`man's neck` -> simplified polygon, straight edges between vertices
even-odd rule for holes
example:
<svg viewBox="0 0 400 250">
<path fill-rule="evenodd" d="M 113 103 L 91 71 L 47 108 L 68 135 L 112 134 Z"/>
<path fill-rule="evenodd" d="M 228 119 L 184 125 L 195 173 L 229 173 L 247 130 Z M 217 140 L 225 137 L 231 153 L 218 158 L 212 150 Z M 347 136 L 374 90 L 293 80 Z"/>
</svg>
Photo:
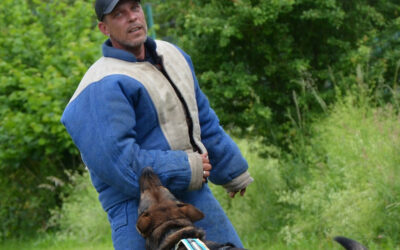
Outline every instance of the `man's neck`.
<svg viewBox="0 0 400 250">
<path fill-rule="evenodd" d="M 139 60 L 144 60 L 145 58 L 145 47 L 143 43 L 141 46 L 141 47 L 136 50 L 131 50 L 130 52 L 134 54 L 138 61 Z"/>
<path fill-rule="evenodd" d="M 114 48 L 116 48 L 121 49 L 127 51 L 131 53 L 135 56 L 137 60 L 144 60 L 145 58 L 145 47 L 144 43 L 136 47 L 128 47 L 120 45 L 119 43 L 113 42 L 112 38 L 111 41 L 111 43 Z"/>
</svg>

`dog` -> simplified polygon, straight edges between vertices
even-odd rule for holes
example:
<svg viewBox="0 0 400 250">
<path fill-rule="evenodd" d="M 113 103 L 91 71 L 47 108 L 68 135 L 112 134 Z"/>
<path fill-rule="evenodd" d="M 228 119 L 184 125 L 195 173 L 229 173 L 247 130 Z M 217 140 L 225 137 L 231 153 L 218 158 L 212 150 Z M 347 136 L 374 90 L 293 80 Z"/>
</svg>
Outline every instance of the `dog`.
<svg viewBox="0 0 400 250">
<path fill-rule="evenodd" d="M 194 206 L 180 201 L 166 188 L 162 184 L 159 178 L 150 167 L 146 167 L 142 172 L 139 182 L 140 186 L 140 201 L 138 211 L 139 216 L 136 225 L 137 230 L 146 240 L 146 250 L 169 250 L 173 249 L 177 250 L 194 249 L 225 250 L 246 250 L 242 248 L 236 248 L 233 244 L 229 243 L 222 244 L 205 240 L 205 233 L 202 229 L 195 227 L 193 223 L 203 218 L 204 214 Z M 367 248 L 356 241 L 342 236 L 338 236 L 333 239 L 341 244 L 346 250 L 367 250 Z M 189 244 L 196 244 L 199 248 L 194 248 L 186 247 Z"/>
<path fill-rule="evenodd" d="M 205 240 L 205 232 L 201 229 L 196 227 L 193 223 L 203 218 L 204 214 L 194 206 L 180 201 L 166 188 L 162 184 L 158 177 L 150 167 L 146 167 L 142 172 L 139 182 L 140 186 L 140 201 L 138 211 L 139 216 L 136 225 L 137 230 L 146 239 L 146 250 L 168 250 L 175 249 L 179 250 L 190 249 L 187 245 L 197 245 L 198 248 L 194 247 L 192 249 L 228 250 L 246 250 L 242 248 L 237 248 L 231 243 L 221 244 L 214 242 Z"/>
</svg>

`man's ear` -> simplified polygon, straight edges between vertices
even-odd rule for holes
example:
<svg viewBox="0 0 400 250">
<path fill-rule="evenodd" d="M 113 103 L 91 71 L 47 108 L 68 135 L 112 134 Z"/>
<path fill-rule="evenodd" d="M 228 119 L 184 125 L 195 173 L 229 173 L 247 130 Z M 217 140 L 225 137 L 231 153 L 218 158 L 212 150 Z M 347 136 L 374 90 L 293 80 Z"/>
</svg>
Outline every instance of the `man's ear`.
<svg viewBox="0 0 400 250">
<path fill-rule="evenodd" d="M 104 35 L 109 36 L 110 34 L 108 30 L 108 28 L 105 22 L 101 21 L 98 23 L 98 27 L 99 29 Z"/>
<path fill-rule="evenodd" d="M 183 214 L 184 214 L 193 222 L 200 220 L 203 218 L 204 218 L 204 214 L 198 209 L 194 206 L 190 204 L 184 203 L 180 203 L 179 205 L 178 203 L 179 209 Z"/>
<path fill-rule="evenodd" d="M 136 224 L 136 228 L 139 233 L 145 238 L 149 236 L 150 231 L 152 223 L 152 220 L 148 213 L 144 212 L 146 213 L 141 214 L 138 219 Z"/>
</svg>

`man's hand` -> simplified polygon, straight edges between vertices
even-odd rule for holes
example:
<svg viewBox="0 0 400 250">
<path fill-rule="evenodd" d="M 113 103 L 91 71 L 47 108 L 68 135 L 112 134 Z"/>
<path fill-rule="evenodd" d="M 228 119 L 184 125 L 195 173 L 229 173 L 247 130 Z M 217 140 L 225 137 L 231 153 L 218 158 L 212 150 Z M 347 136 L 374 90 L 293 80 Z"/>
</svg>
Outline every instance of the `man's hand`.
<svg viewBox="0 0 400 250">
<path fill-rule="evenodd" d="M 235 196 L 239 191 L 234 191 L 236 192 L 230 192 L 229 195 L 231 198 L 234 198 Z M 246 188 L 245 188 L 241 190 L 240 191 L 240 195 L 243 196 L 244 196 L 245 192 L 246 192 Z"/>
<path fill-rule="evenodd" d="M 203 153 L 205 154 L 201 154 L 202 158 L 203 166 L 203 183 L 205 183 L 207 182 L 207 178 L 210 176 L 210 172 L 212 168 L 212 167 L 209 160 L 208 155 L 208 153 Z"/>
</svg>

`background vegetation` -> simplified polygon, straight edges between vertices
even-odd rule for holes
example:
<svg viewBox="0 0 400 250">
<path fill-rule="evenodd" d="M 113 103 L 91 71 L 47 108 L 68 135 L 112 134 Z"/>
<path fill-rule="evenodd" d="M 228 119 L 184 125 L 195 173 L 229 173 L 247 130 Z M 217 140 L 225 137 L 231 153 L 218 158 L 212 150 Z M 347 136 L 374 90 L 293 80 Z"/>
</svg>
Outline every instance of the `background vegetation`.
<svg viewBox="0 0 400 250">
<path fill-rule="evenodd" d="M 400 176 L 399 161 L 400 133 L 399 126 L 400 4 L 394 0 L 373 1 L 361 0 L 281 0 L 183 1 L 153 0 L 152 4 L 158 38 L 175 42 L 192 56 L 199 81 L 227 130 L 235 136 L 250 165 L 250 171 L 256 180 L 244 196 L 230 201 L 222 189 L 213 186 L 213 190 L 235 225 L 246 246 L 251 249 L 337 249 L 331 238 L 338 234 L 356 238 L 373 249 L 395 249 L 400 243 L 400 186 L 397 181 Z M 62 111 L 85 71 L 100 54 L 100 46 L 104 38 L 97 30 L 92 1 L 74 0 L 63 1 L 3 0 L 0 4 L 0 115 L 0 228 L 1 249 L 110 249 L 111 245 L 107 220 L 98 203 L 96 195 L 80 162 L 78 152 L 59 121 Z"/>
</svg>

